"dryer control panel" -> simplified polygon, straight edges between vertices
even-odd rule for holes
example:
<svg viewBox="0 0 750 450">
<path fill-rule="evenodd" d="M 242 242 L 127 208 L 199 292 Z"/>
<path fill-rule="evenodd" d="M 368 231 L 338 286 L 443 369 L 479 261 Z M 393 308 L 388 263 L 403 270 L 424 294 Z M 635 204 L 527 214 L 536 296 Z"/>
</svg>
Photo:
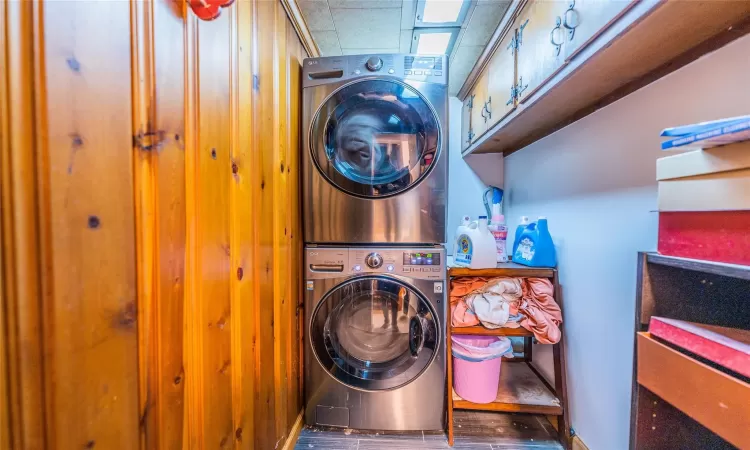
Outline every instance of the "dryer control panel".
<svg viewBox="0 0 750 450">
<path fill-rule="evenodd" d="M 446 260 L 445 249 L 440 247 L 428 248 L 393 248 L 359 247 L 338 248 L 326 247 L 308 247 L 305 252 L 307 278 L 326 278 L 376 273 L 381 274 L 390 274 L 419 279 L 426 279 L 443 280 L 446 276 Z"/>
<path fill-rule="evenodd" d="M 447 55 L 388 54 L 365 54 L 363 55 L 353 55 L 311 58 L 305 59 L 303 63 L 303 87 L 310 87 L 363 77 L 379 76 L 394 77 L 399 79 L 441 84 L 447 84 L 448 78 Z"/>
</svg>

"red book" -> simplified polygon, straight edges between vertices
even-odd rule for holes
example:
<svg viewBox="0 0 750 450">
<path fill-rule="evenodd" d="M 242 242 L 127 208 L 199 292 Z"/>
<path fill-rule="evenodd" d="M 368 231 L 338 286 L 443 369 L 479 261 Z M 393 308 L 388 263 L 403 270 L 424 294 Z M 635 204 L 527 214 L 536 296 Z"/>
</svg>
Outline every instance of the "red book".
<svg viewBox="0 0 750 450">
<path fill-rule="evenodd" d="M 659 212 L 658 250 L 659 254 L 695 259 L 744 265 L 750 265 L 750 210 L 744 211 L 679 212 Z"/>
<path fill-rule="evenodd" d="M 746 377 L 750 377 L 750 330 L 739 329 L 708 325 L 652 316 L 648 331 L 654 336 Z"/>
</svg>

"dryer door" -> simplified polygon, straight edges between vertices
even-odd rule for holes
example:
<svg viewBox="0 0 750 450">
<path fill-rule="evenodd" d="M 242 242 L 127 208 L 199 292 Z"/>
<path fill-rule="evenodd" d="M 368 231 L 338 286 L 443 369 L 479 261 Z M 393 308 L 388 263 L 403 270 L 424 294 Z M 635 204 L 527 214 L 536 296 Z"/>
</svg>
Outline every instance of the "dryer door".
<svg viewBox="0 0 750 450">
<path fill-rule="evenodd" d="M 310 140 L 312 158 L 321 174 L 332 184 L 346 193 L 363 198 L 381 198 L 396 195 L 409 189 L 419 183 L 430 171 L 438 157 L 437 152 L 440 147 L 441 132 L 436 114 L 427 101 L 415 88 L 398 80 L 382 79 L 365 79 L 345 85 L 334 92 L 324 101 L 313 119 L 310 130 Z"/>
<path fill-rule="evenodd" d="M 343 384 L 358 389 L 370 391 L 394 389 L 406 385 L 418 377 L 434 359 L 440 334 L 434 311 L 424 298 L 407 285 L 393 278 L 377 276 L 365 276 L 342 283 L 329 292 L 320 302 L 312 315 L 309 334 L 315 356 L 325 370 Z"/>
</svg>

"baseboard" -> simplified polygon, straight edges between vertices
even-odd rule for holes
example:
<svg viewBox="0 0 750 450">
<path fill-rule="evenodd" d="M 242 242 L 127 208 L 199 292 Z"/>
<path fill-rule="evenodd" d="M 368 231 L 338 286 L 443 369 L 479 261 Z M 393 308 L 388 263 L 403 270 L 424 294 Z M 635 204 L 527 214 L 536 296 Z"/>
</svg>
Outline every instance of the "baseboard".
<svg viewBox="0 0 750 450">
<path fill-rule="evenodd" d="M 572 439 L 572 450 L 589 450 L 587 446 L 585 444 L 580 438 L 580 437 L 576 435 Z"/>
<path fill-rule="evenodd" d="M 283 446 L 282 445 L 282 450 L 293 450 L 298 439 L 304 424 L 304 411 L 300 411 L 300 412 L 295 421 Z"/>
</svg>

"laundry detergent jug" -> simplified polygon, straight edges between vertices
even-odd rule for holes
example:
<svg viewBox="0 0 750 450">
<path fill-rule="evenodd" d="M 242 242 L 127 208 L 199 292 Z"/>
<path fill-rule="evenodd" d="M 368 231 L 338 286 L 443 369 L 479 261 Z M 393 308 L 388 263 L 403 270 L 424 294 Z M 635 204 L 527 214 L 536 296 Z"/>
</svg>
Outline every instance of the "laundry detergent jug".
<svg viewBox="0 0 750 450">
<path fill-rule="evenodd" d="M 453 254 L 455 255 L 458 250 L 458 240 L 461 235 L 465 233 L 469 226 L 471 222 L 470 216 L 466 215 L 462 216 L 460 225 L 457 228 L 454 234 L 453 241 Z"/>
<path fill-rule="evenodd" d="M 457 247 L 454 253 L 454 263 L 458 266 L 466 267 L 474 269 L 491 268 L 496 267 L 496 251 L 495 240 L 488 227 L 487 216 L 479 216 L 479 220 L 475 222 L 470 223 L 457 238 Z"/>
<path fill-rule="evenodd" d="M 540 217 L 537 221 L 526 226 L 521 235 L 518 241 L 517 247 L 513 255 L 513 262 L 528 266 L 541 267 L 552 267 L 556 266 L 556 253 L 552 239 L 548 229 L 548 223 L 546 217 Z"/>
</svg>

